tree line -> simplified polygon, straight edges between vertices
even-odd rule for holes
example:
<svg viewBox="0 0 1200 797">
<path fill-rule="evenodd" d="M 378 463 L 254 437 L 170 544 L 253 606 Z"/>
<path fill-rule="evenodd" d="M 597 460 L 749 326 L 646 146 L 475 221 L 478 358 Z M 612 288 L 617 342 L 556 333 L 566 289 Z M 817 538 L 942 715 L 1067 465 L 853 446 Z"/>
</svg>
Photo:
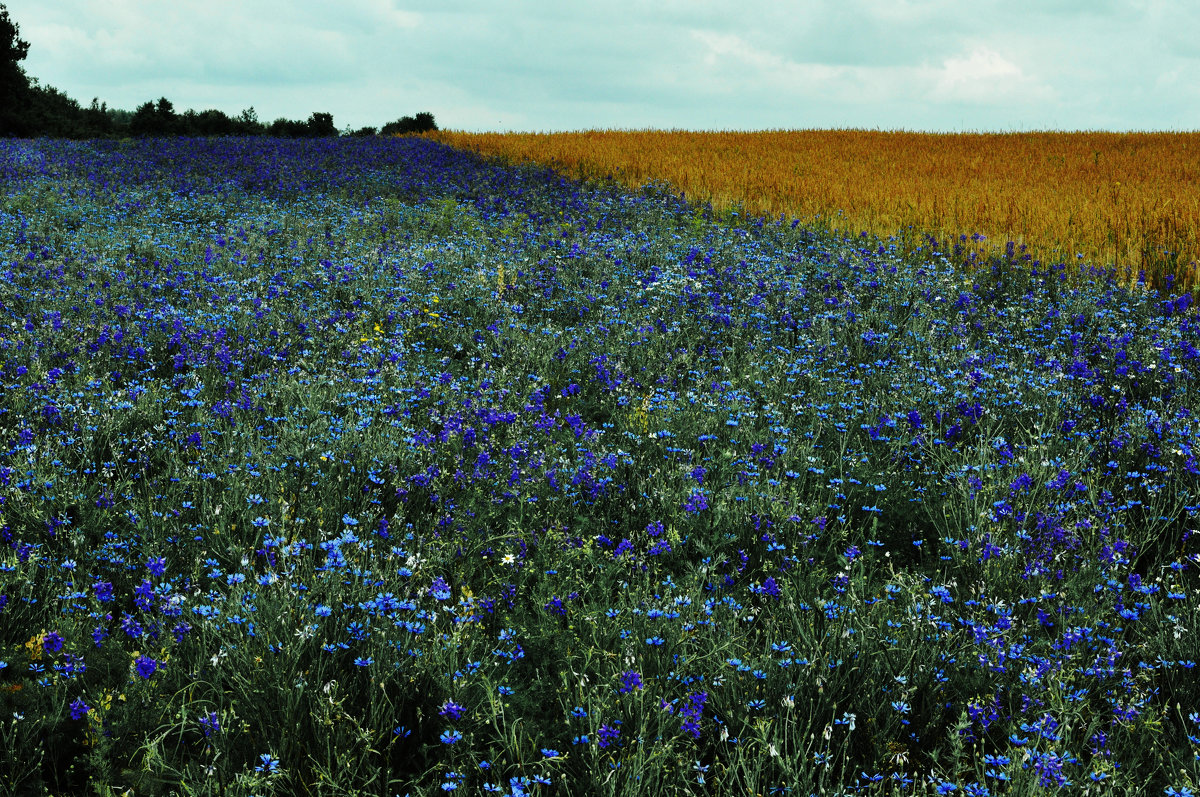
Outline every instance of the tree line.
<svg viewBox="0 0 1200 797">
<path fill-rule="evenodd" d="M 133 111 L 111 108 L 96 98 L 86 107 L 62 92 L 26 74 L 20 64 L 28 55 L 29 43 L 21 39 L 19 29 L 4 5 L 0 3 L 0 137 L 97 138 L 135 136 L 225 136 L 332 137 L 340 134 L 330 113 L 314 112 L 305 121 L 279 118 L 269 123 L 260 122 L 253 106 L 232 117 L 217 109 L 176 111 L 172 102 L 165 97 L 143 103 Z M 424 111 L 413 116 L 404 116 L 379 128 L 365 127 L 344 133 L 355 136 L 388 135 L 428 132 L 437 129 L 433 114 Z"/>
</svg>

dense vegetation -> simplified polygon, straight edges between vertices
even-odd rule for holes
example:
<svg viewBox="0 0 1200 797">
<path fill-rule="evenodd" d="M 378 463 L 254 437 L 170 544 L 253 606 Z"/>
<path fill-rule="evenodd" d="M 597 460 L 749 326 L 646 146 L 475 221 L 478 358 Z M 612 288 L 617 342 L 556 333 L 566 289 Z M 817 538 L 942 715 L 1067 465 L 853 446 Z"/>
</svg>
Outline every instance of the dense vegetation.
<svg viewBox="0 0 1200 797">
<path fill-rule="evenodd" d="M 1017 251 L 965 268 L 931 247 L 907 256 L 893 240 L 815 232 L 794 222 L 714 213 L 653 186 L 634 193 L 610 184 L 578 184 L 541 169 L 505 167 L 421 138 L 242 139 L 0 143 L 0 772 L 15 792 L 133 789 L 140 794 L 726 793 L 1032 794 L 1050 789 L 1183 794 L 1200 780 L 1195 649 L 1200 341 L 1190 297 L 1127 291 L 1107 272 L 1041 264 Z"/>
<path fill-rule="evenodd" d="M 1200 206 L 1194 199 L 1200 189 L 1200 133 L 1065 132 L 950 134 L 868 130 L 798 130 L 747 132 L 703 132 L 646 130 L 518 134 L 445 132 L 437 140 L 488 154 L 551 165 L 572 176 L 615 176 L 631 187 L 667 180 L 694 201 L 710 201 L 719 208 L 742 207 L 753 213 L 803 218 L 806 224 L 851 232 L 866 230 L 885 237 L 907 229 L 919 244 L 930 233 L 948 250 L 963 233 L 974 236 L 964 245 L 985 254 L 1000 254 L 1010 240 L 1025 245 L 1034 256 L 1049 262 L 1076 259 L 1118 267 L 1126 284 L 1141 280 L 1162 290 L 1200 290 Z"/>
</svg>

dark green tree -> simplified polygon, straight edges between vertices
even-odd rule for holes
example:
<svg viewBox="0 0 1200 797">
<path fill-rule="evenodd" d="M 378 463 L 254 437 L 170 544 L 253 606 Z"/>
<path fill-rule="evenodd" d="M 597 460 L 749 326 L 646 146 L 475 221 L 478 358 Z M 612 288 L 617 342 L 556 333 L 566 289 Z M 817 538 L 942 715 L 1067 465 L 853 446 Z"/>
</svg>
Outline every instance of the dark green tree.
<svg viewBox="0 0 1200 797">
<path fill-rule="evenodd" d="M 393 135 L 416 134 L 437 130 L 433 115 L 427 112 L 422 112 L 412 116 L 405 116 L 396 121 L 384 125 L 381 131 L 381 135 Z"/>
<path fill-rule="evenodd" d="M 265 126 L 259 121 L 256 110 L 252 107 L 243 110 L 237 118 L 233 120 L 234 134 L 241 136 L 262 135 L 265 131 Z"/>
<path fill-rule="evenodd" d="M 268 126 L 267 131 L 268 135 L 275 137 L 292 138 L 300 138 L 309 136 L 309 127 L 303 122 L 296 120 L 290 120 L 282 117 L 277 119 Z"/>
<path fill-rule="evenodd" d="M 174 110 L 173 104 L 166 98 L 162 97 L 156 102 L 146 102 L 137 108 L 130 123 L 130 131 L 133 135 L 142 136 L 160 137 L 174 135 L 180 132 L 180 120 Z"/>
<path fill-rule="evenodd" d="M 338 136 L 338 132 L 334 124 L 332 114 L 328 113 L 314 112 L 307 121 L 308 135 L 312 137 L 334 137 Z"/>
<path fill-rule="evenodd" d="M 100 102 L 99 98 L 93 98 L 90 107 L 83 111 L 85 127 L 85 134 L 89 137 L 105 137 L 111 135 L 114 129 L 114 125 L 112 117 L 106 103 Z"/>
<path fill-rule="evenodd" d="M 417 132 L 426 132 L 435 131 L 438 129 L 432 113 L 426 112 L 419 112 L 414 116 L 415 127 Z"/>
<path fill-rule="evenodd" d="M 0 136 L 28 135 L 28 123 L 23 116 L 28 104 L 29 80 L 19 63 L 28 55 L 29 44 L 20 38 L 18 26 L 11 18 L 5 6 L 0 3 Z"/>
</svg>

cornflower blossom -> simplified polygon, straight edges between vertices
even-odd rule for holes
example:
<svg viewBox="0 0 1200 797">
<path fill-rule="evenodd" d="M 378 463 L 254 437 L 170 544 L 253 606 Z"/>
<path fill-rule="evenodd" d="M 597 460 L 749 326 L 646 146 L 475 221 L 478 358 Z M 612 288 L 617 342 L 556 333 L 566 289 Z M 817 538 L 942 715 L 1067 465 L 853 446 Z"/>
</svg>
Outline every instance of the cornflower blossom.
<svg viewBox="0 0 1200 797">
<path fill-rule="evenodd" d="M 255 771 L 261 773 L 269 775 L 275 774 L 278 772 L 280 761 L 271 754 L 260 754 L 259 758 L 259 762 L 255 767 Z"/>
</svg>

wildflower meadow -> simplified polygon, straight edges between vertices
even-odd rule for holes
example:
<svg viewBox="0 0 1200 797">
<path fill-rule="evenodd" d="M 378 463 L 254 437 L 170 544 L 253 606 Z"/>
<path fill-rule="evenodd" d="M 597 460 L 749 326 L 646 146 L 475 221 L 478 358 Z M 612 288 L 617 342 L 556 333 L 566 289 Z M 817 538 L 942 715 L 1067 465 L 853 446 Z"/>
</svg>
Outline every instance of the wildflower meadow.
<svg viewBox="0 0 1200 797">
<path fill-rule="evenodd" d="M 811 795 L 1193 794 L 1200 786 L 1200 679 L 1196 670 L 1200 548 L 1200 329 L 1189 293 L 1127 284 L 1101 262 L 1041 263 L 1015 243 L 984 258 L 931 241 L 916 251 L 887 236 L 814 229 L 786 216 L 754 216 L 690 203 L 661 183 L 635 189 L 497 161 L 422 138 L 0 141 L 0 787 L 13 794 L 186 795 Z"/>
</svg>

